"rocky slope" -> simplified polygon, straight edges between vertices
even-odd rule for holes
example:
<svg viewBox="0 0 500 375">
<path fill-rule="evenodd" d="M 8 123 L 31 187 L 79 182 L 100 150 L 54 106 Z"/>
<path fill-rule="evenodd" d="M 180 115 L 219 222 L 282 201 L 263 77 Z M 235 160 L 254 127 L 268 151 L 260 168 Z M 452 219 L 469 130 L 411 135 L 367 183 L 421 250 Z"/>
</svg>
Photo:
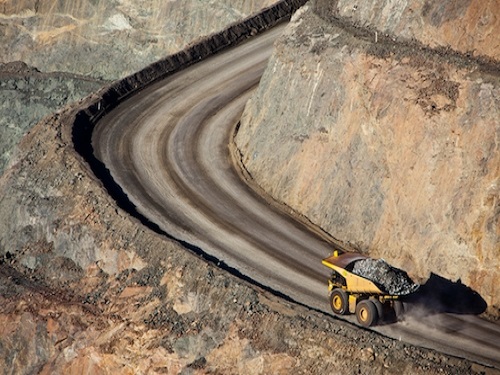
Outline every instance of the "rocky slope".
<svg viewBox="0 0 500 375">
<path fill-rule="evenodd" d="M 321 16 L 328 19 L 339 17 L 353 24 L 370 30 L 373 36 L 375 31 L 381 34 L 401 41 L 416 40 L 432 48 L 448 49 L 465 54 L 469 57 L 490 57 L 498 60 L 500 52 L 500 36 L 498 32 L 500 25 L 499 13 L 500 5 L 496 0 L 487 0 L 479 2 L 468 0 L 445 0 L 438 2 L 412 0 L 401 2 L 395 2 L 384 0 L 376 0 L 371 2 L 369 7 L 346 0 L 331 1 L 327 0 L 316 0 L 315 11 Z"/>
<path fill-rule="evenodd" d="M 59 71 L 70 72 L 105 80 L 112 80 L 135 72 L 160 58 L 180 50 L 194 40 L 222 29 L 227 25 L 241 19 L 262 8 L 274 4 L 276 0 L 233 1 L 225 0 L 182 0 L 166 1 L 150 0 L 132 1 L 128 0 L 106 1 L 78 0 L 67 2 L 59 1 L 5 0 L 0 3 L 0 29 L 5 37 L 0 40 L 0 47 L 3 51 L 0 62 L 21 61 L 42 71 Z"/>
<path fill-rule="evenodd" d="M 276 2 L 275 0 L 235 1 L 161 1 L 149 0 L 137 2 L 129 1 L 96 1 L 82 0 L 67 2 L 23 0 L 2 0 L 0 4 L 0 48 L 2 52 L 0 59 L 0 175 L 15 151 L 15 146 L 23 134 L 44 116 L 68 103 L 79 99 L 98 89 L 108 82 L 135 72 L 165 56 L 180 50 L 193 41 L 217 31 L 232 23 Z"/>
<path fill-rule="evenodd" d="M 277 200 L 283 202 L 352 248 L 387 260 L 424 283 L 432 272 L 453 282 L 461 282 L 479 292 L 488 305 L 488 313 L 500 316 L 500 149 L 500 66 L 498 2 L 441 2 L 435 6 L 417 1 L 401 2 L 377 1 L 373 7 L 345 1 L 315 1 L 308 3 L 295 17 L 284 36 L 279 42 L 258 90 L 247 106 L 236 139 L 245 167 L 256 183 Z M 453 35 L 450 28 L 465 31 Z"/>
<path fill-rule="evenodd" d="M 37 123 L 40 119 L 71 102 L 75 101 L 88 94 L 99 89 L 104 82 L 76 75 L 60 73 L 43 73 L 20 62 L 12 62 L 5 64 L 0 64 L 0 176 L 15 152 L 15 147 L 25 132 Z"/>
</svg>

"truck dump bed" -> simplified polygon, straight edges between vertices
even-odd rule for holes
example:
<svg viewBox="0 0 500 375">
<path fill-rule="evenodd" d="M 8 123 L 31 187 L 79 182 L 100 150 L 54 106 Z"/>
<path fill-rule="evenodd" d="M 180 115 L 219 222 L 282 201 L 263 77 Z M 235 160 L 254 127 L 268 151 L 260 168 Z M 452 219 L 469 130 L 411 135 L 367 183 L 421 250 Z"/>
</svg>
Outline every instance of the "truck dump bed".
<svg viewBox="0 0 500 375">
<path fill-rule="evenodd" d="M 357 261 L 367 259 L 367 257 L 361 254 L 355 253 L 344 253 L 340 255 L 335 254 L 327 258 L 323 259 L 322 263 L 342 276 L 346 282 L 346 287 L 349 292 L 356 293 L 379 294 L 385 294 L 374 282 L 358 275 L 354 274 L 350 271 L 348 269 L 352 270 L 353 263 Z"/>
<path fill-rule="evenodd" d="M 412 293 L 418 289 L 419 285 L 414 283 L 404 271 L 391 266 L 381 259 L 373 259 L 358 253 L 348 253 L 338 254 L 334 252 L 333 256 L 323 259 L 322 263 L 326 266 L 335 271 L 345 279 L 347 290 L 351 292 L 400 296 Z"/>
</svg>

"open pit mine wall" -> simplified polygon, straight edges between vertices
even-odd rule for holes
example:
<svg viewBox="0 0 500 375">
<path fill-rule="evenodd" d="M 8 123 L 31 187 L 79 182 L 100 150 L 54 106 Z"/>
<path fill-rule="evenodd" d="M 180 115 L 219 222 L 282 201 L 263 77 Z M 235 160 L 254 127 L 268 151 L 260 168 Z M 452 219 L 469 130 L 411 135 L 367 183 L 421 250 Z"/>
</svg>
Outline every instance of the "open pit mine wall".
<svg viewBox="0 0 500 375">
<path fill-rule="evenodd" d="M 189 42 L 211 34 L 224 28 L 277 2 L 276 0 L 222 0 L 218 1 L 204 0 L 167 1 L 159 0 L 122 0 L 118 1 L 98 0 L 81 0 L 65 1 L 43 0 L 1 0 L 0 5 L 0 51 L 0 62 L 21 61 L 44 72 L 71 72 L 102 80 L 115 80 L 134 73 L 151 63 L 185 48 Z M 113 64 L 102 64 L 103 61 L 113 61 Z"/>
<path fill-rule="evenodd" d="M 40 125 L 23 139 L 20 145 L 21 151 L 12 162 L 12 167 L 5 172 L 0 188 L 4 193 L 0 195 L 0 217 L 11 219 L 0 221 L 0 256 L 8 258 L 40 244 L 47 244 L 60 256 L 69 257 L 79 268 L 86 269 L 95 257 L 101 246 L 88 236 L 72 230 L 70 234 L 60 229 L 66 219 L 67 212 L 57 212 L 56 206 L 70 209 L 75 203 L 62 204 L 67 189 L 62 172 L 56 177 L 40 177 L 34 182 L 38 186 L 28 193 L 28 183 L 21 183 L 35 177 L 22 171 L 35 163 L 42 163 L 48 159 L 46 150 L 40 156 L 31 161 L 20 160 L 23 148 L 28 147 L 35 133 L 40 131 Z M 302 0 L 286 0 L 277 3 L 252 16 L 194 44 L 182 51 L 150 65 L 142 70 L 110 85 L 84 99 L 73 107 L 75 112 L 75 123 L 71 127 L 59 124 L 64 130 L 57 136 L 62 138 L 56 142 L 59 151 L 68 140 L 72 140 L 75 148 L 86 160 L 95 174 L 104 179 L 103 183 L 111 194 L 122 191 L 109 178 L 109 171 L 93 156 L 91 142 L 92 132 L 96 121 L 126 98 L 150 84 L 177 72 L 203 59 L 237 44 L 258 33 L 263 32 L 281 22 L 285 22 L 306 1 Z M 37 268 L 31 256 L 25 265 L 29 268 Z M 46 184 L 61 184 L 61 187 L 42 187 Z M 19 173 L 17 181 L 10 186 L 15 173 Z M 122 207 L 131 208 L 128 203 L 118 202 Z M 50 167 L 46 165 L 41 168 L 48 173 Z M 125 196 L 115 194 L 114 199 L 121 199 Z M 80 181 L 82 177 L 78 172 L 75 181 Z M 62 117 L 61 112 L 54 115 L 56 119 Z M 39 140 L 35 146 L 41 147 Z M 87 169 L 87 163 L 83 163 L 83 167 Z M 74 219 L 67 219 L 73 224 Z"/>
<path fill-rule="evenodd" d="M 500 3 L 493 1 L 396 2 L 381 0 L 368 3 L 318 0 L 311 1 L 297 12 L 280 39 L 257 91 L 247 104 L 235 142 L 242 156 L 242 162 L 256 183 L 273 197 L 305 216 L 347 246 L 375 257 L 382 257 L 423 283 L 433 273 L 452 282 L 461 282 L 478 292 L 488 305 L 489 312 L 498 316 L 500 304 L 500 78 Z"/>
<path fill-rule="evenodd" d="M 149 72 L 149 76 L 132 77 L 106 91 L 94 94 L 43 119 L 21 139 L 18 155 L 0 179 L 0 306 L 0 368 L 18 374 L 45 373 L 119 373 L 133 368 L 137 373 L 287 373 L 335 373 L 340 367 L 348 372 L 400 374 L 402 368 L 413 374 L 472 374 L 481 370 L 474 364 L 373 334 L 298 305 L 284 302 L 186 251 L 177 243 L 141 226 L 134 217 L 119 209 L 89 169 L 88 165 L 72 146 L 72 138 L 81 147 L 92 116 L 100 116 L 100 109 L 114 104 L 140 83 L 144 84 L 166 73 Z"/>
<path fill-rule="evenodd" d="M 267 30 L 279 23 L 287 21 L 296 10 L 306 2 L 306 0 L 284 0 L 269 7 L 261 12 L 208 37 L 197 43 L 177 53 L 150 65 L 136 73 L 117 82 L 102 93 L 102 99 L 93 104 L 84 111 L 92 124 L 108 111 L 113 108 L 127 97 L 150 84 L 175 73 L 203 59 L 216 54 L 223 50 L 242 42 L 252 36 Z"/>
</svg>

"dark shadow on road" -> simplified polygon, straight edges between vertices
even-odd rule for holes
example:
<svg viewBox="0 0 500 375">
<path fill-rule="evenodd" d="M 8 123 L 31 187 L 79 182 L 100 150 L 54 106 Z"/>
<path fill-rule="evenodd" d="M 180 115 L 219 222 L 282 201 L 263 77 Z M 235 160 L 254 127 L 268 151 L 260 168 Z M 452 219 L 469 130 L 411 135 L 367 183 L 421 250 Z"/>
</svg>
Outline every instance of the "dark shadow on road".
<svg viewBox="0 0 500 375">
<path fill-rule="evenodd" d="M 429 279 L 413 294 L 405 298 L 405 302 L 412 304 L 418 305 L 432 313 L 449 313 L 478 315 L 484 312 L 487 308 L 487 304 L 481 295 L 466 285 L 462 284 L 460 280 L 454 282 L 433 273 L 432 273 Z"/>
</svg>

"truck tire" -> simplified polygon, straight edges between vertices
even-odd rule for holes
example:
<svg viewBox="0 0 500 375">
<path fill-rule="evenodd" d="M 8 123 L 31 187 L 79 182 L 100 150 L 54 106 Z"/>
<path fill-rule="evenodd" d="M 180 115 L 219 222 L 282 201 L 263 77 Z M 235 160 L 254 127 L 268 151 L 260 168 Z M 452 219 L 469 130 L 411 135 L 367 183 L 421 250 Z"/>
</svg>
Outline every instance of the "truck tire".
<svg viewBox="0 0 500 375">
<path fill-rule="evenodd" d="M 378 320 L 378 312 L 376 307 L 373 301 L 369 300 L 362 300 L 357 304 L 356 309 L 356 316 L 359 323 L 363 326 L 368 327 L 372 326 L 376 324 Z"/>
<path fill-rule="evenodd" d="M 405 312 L 405 306 L 402 301 L 396 300 L 393 303 L 393 307 L 395 315 L 395 317 L 397 321 L 401 321 L 403 319 Z"/>
<path fill-rule="evenodd" d="M 348 301 L 348 295 L 343 289 L 337 288 L 331 292 L 330 297 L 330 305 L 334 313 L 340 315 L 344 315 L 348 314 L 349 310 Z"/>
<path fill-rule="evenodd" d="M 377 314 L 377 323 L 379 323 L 383 321 L 384 319 L 384 307 L 382 303 L 377 299 L 372 299 L 371 301 L 373 302 L 376 308 Z"/>
</svg>

